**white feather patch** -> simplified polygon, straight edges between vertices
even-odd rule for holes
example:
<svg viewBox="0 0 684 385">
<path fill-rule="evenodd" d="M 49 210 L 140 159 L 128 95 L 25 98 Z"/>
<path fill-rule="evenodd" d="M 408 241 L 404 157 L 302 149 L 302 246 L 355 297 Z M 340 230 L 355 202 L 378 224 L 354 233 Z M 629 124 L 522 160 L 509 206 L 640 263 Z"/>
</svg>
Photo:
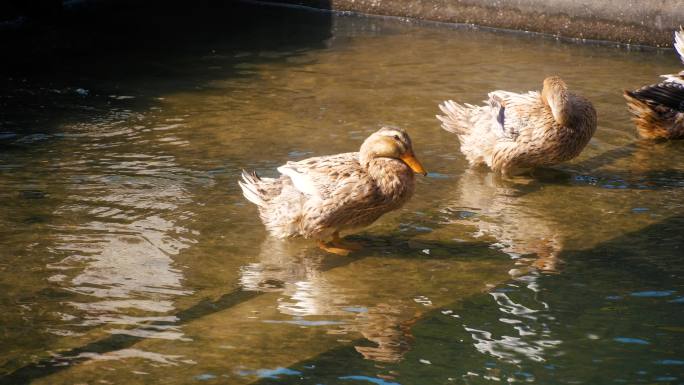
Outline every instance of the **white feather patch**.
<svg viewBox="0 0 684 385">
<path fill-rule="evenodd" d="M 680 31 L 675 31 L 675 41 L 674 45 L 676 50 L 677 51 L 682 62 L 683 64 L 684 62 L 684 30 L 680 27 Z"/>
<path fill-rule="evenodd" d="M 684 85 L 684 71 L 683 71 L 679 73 L 681 74 L 673 74 L 661 75 L 660 77 L 665 79 L 665 82 L 674 83 L 676 83 Z"/>
<path fill-rule="evenodd" d="M 305 194 L 311 196 L 320 198 L 320 194 L 314 183 L 312 179 L 309 175 L 305 173 L 301 173 L 297 170 L 286 166 L 282 166 L 277 169 L 280 173 L 289 177 L 292 181 L 296 189 Z"/>
</svg>

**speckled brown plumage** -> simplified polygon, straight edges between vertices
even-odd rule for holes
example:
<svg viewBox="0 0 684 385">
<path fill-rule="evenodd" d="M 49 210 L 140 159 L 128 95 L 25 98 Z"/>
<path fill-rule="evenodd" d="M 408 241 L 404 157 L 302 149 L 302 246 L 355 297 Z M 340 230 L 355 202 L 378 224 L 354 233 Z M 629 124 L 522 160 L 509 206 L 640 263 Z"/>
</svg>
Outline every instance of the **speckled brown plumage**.
<svg viewBox="0 0 684 385">
<path fill-rule="evenodd" d="M 489 98 L 484 106 L 476 106 L 469 104 L 459 104 L 450 100 L 441 104 L 440 108 L 445 115 L 436 117 L 442 122 L 442 128 L 457 135 L 461 145 L 461 150 L 471 165 L 486 165 L 494 171 L 509 175 L 524 169 L 552 165 L 569 160 L 579 155 L 596 131 L 596 112 L 590 101 L 583 97 L 569 92 L 564 82 L 558 77 L 545 78 L 542 92 L 530 92 L 523 94 L 504 91 L 494 91 L 488 94 Z"/>
<path fill-rule="evenodd" d="M 277 169 L 282 175 L 278 178 L 260 178 L 254 173 L 243 172 L 243 181 L 239 182 L 246 198 L 257 205 L 262 221 L 271 234 L 279 238 L 297 237 L 325 239 L 340 231 L 364 227 L 372 223 L 385 213 L 399 208 L 412 196 L 414 189 L 414 171 L 402 158 L 407 156 L 414 157 L 411 142 L 405 131 L 397 128 L 382 128 L 365 140 L 359 152 L 354 152 L 311 158 L 295 162 L 289 162 Z"/>
<path fill-rule="evenodd" d="M 646 86 L 634 91 L 624 91 L 624 95 L 636 126 L 638 135 L 643 138 L 650 139 L 684 139 L 684 70 L 677 74 L 663 75 L 665 81 L 655 84 Z M 684 28 L 679 31 L 675 32 L 675 48 L 684 64 Z"/>
</svg>

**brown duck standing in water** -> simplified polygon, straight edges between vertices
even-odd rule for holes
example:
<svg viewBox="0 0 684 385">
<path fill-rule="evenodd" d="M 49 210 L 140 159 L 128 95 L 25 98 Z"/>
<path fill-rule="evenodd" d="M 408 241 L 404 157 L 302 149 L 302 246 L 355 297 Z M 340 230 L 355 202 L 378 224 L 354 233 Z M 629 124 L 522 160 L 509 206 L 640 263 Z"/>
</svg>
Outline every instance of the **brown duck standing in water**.
<svg viewBox="0 0 684 385">
<path fill-rule="evenodd" d="M 624 95 L 636 126 L 638 135 L 643 138 L 652 139 L 684 139 L 684 70 L 676 74 L 662 75 L 665 80 L 661 83 L 649 85 L 634 91 L 624 91 Z M 684 64 L 684 30 L 680 26 L 680 31 L 675 31 L 675 48 Z"/>
<path fill-rule="evenodd" d="M 597 120 L 595 108 L 586 98 L 569 92 L 565 83 L 561 78 L 555 76 L 544 79 L 542 93 L 534 91 L 522 94 L 504 91 L 496 91 L 490 92 L 484 106 L 457 103 L 449 99 L 439 106 L 445 116 L 436 116 L 442 123 L 442 128 L 457 135 L 461 145 L 461 150 L 472 166 L 485 165 L 496 171 L 508 176 L 530 168 L 553 165 L 573 158 L 580 154 L 595 132 Z"/>
<path fill-rule="evenodd" d="M 238 182 L 246 199 L 257 205 L 262 222 L 271 234 L 279 238 L 300 237 L 317 239 L 322 249 L 337 254 L 346 255 L 359 246 L 341 241 L 339 231 L 358 229 L 369 225 L 386 213 L 400 208 L 413 194 L 415 182 L 414 172 L 426 175 L 424 168 L 416 158 L 408 135 L 403 129 L 383 127 L 365 140 L 358 152 L 310 158 L 295 162 L 289 162 L 277 169 L 282 175 L 278 178 L 260 178 L 256 173 L 243 171 L 242 180 Z M 331 238 L 332 242 L 323 242 Z"/>
</svg>

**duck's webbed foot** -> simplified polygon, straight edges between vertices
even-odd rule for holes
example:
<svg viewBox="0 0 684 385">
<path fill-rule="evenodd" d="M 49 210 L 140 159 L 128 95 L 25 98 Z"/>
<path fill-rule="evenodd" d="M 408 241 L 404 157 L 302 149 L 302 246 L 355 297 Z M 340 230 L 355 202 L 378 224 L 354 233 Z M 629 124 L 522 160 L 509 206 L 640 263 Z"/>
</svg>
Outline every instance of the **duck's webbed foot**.
<svg viewBox="0 0 684 385">
<path fill-rule="evenodd" d="M 319 241 L 319 247 L 323 250 L 335 254 L 345 256 L 349 255 L 351 252 L 360 250 L 364 247 L 359 243 L 357 243 L 343 240 L 340 236 L 338 232 L 334 232 L 332 236 L 332 240 L 328 242 Z"/>
<path fill-rule="evenodd" d="M 336 245 L 331 242 L 327 242 L 319 241 L 319 248 L 327 252 L 343 256 L 346 256 L 350 254 L 353 250 L 342 247 L 343 246 Z"/>
</svg>

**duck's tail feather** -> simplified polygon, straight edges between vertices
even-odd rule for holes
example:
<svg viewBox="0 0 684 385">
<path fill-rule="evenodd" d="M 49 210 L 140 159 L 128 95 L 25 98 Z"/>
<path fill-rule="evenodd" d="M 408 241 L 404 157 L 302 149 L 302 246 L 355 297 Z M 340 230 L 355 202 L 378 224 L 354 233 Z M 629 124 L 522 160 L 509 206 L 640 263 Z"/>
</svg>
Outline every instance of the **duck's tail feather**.
<svg viewBox="0 0 684 385">
<path fill-rule="evenodd" d="M 255 171 L 249 171 L 243 170 L 241 176 L 242 180 L 237 182 L 242 190 L 244 197 L 250 201 L 258 206 L 262 207 L 266 206 L 266 202 L 262 193 L 260 190 L 259 185 L 261 182 L 261 178 L 257 175 Z"/>
<path fill-rule="evenodd" d="M 441 127 L 445 130 L 460 135 L 467 134 L 470 129 L 470 109 L 474 108 L 476 107 L 468 104 L 463 105 L 450 100 L 448 100 L 439 105 L 440 110 L 446 115 L 436 115 L 436 118 L 442 122 Z"/>
</svg>

